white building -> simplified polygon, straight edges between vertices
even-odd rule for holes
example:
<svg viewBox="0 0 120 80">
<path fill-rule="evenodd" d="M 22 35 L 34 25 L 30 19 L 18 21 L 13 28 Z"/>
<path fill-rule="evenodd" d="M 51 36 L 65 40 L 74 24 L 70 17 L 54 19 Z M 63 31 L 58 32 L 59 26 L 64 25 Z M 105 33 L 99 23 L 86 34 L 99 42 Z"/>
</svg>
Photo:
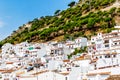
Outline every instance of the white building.
<svg viewBox="0 0 120 80">
<path fill-rule="evenodd" d="M 7 43 L 3 45 L 2 48 L 2 54 L 10 54 L 14 52 L 14 45 L 10 44 L 11 43 Z"/>
</svg>

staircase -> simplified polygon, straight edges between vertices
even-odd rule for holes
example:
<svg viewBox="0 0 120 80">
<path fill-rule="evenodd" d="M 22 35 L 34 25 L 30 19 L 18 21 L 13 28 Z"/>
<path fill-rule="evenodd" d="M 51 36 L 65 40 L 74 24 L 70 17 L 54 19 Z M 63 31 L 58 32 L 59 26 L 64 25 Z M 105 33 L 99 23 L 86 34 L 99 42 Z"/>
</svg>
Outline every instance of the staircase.
<svg viewBox="0 0 120 80">
<path fill-rule="evenodd" d="M 105 80 L 120 80 L 120 75 L 112 75 Z"/>
</svg>

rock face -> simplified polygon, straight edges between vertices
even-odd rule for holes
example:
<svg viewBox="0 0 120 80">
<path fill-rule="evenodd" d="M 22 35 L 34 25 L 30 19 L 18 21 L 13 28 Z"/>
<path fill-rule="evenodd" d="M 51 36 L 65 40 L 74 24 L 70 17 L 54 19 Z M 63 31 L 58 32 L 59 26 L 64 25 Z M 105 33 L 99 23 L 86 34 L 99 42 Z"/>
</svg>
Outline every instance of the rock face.
<svg viewBox="0 0 120 80">
<path fill-rule="evenodd" d="M 105 80 L 120 80 L 120 75 L 113 75 L 109 77 Z"/>
</svg>

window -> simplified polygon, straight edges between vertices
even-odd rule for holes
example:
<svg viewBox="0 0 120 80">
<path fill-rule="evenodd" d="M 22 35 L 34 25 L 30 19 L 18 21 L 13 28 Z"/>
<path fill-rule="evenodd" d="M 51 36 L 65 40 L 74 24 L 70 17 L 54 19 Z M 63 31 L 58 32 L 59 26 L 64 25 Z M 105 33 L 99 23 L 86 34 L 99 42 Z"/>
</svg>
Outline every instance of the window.
<svg viewBox="0 0 120 80">
<path fill-rule="evenodd" d="M 117 45 L 117 43 L 113 43 L 116 45 Z"/>
<path fill-rule="evenodd" d="M 105 45 L 105 47 L 109 47 L 109 45 Z"/>
<path fill-rule="evenodd" d="M 116 34 L 113 35 L 117 36 L 117 32 Z"/>
<path fill-rule="evenodd" d="M 116 56 L 117 55 L 113 55 L 114 59 Z"/>
<path fill-rule="evenodd" d="M 108 58 L 110 58 L 110 55 L 108 55 Z"/>
<path fill-rule="evenodd" d="M 67 80 L 67 77 L 65 77 L 65 80 Z"/>
<path fill-rule="evenodd" d="M 98 57 L 95 58 L 98 59 Z"/>
<path fill-rule="evenodd" d="M 99 57 L 102 58 L 102 56 Z"/>
<path fill-rule="evenodd" d="M 94 66 L 96 70 L 97 68 L 96 63 Z"/>
<path fill-rule="evenodd" d="M 104 57 L 107 58 L 107 56 Z"/>
<path fill-rule="evenodd" d="M 105 40 L 104 44 L 105 43 L 109 43 L 109 40 Z"/>
<path fill-rule="evenodd" d="M 105 58 L 110 58 L 112 56 L 108 55 L 105 55 Z"/>
</svg>

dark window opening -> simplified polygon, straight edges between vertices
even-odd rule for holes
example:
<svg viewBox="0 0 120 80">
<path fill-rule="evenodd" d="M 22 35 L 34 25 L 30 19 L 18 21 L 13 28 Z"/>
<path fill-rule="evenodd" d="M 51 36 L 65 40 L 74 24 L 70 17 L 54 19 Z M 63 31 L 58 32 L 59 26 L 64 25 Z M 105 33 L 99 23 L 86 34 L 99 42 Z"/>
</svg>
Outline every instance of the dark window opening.
<svg viewBox="0 0 120 80">
<path fill-rule="evenodd" d="M 99 57 L 102 58 L 102 56 Z"/>
<path fill-rule="evenodd" d="M 109 47 L 109 45 L 105 45 L 105 47 Z"/>
<path fill-rule="evenodd" d="M 117 43 L 114 44 L 117 45 Z"/>
<path fill-rule="evenodd" d="M 65 80 L 67 80 L 67 77 L 65 77 Z"/>
<path fill-rule="evenodd" d="M 117 55 L 113 55 L 114 59 L 116 56 Z"/>
<path fill-rule="evenodd" d="M 105 43 L 109 43 L 109 40 L 105 40 Z"/>
</svg>

